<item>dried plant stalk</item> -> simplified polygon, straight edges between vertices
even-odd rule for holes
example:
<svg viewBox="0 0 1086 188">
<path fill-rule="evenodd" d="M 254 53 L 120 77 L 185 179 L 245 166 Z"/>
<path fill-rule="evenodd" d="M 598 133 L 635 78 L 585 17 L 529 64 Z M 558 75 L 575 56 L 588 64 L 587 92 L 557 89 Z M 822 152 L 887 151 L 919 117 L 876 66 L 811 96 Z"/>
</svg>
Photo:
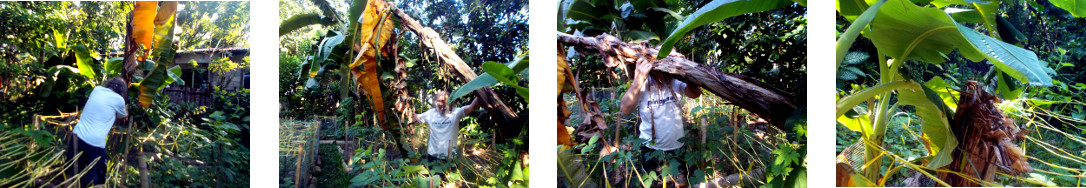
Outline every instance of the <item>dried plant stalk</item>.
<svg viewBox="0 0 1086 188">
<path fill-rule="evenodd" d="M 953 153 L 954 162 L 944 168 L 985 181 L 993 180 L 997 169 L 1009 174 L 1018 175 L 1026 173 L 1032 170 L 1022 150 L 1012 141 L 1022 139 L 1027 132 L 1020 130 L 1006 114 L 999 110 L 995 104 L 999 102 L 998 98 L 984 91 L 983 87 L 974 81 L 969 81 L 961 94 L 959 100 L 959 105 L 955 113 L 951 128 L 955 136 L 961 143 Z M 964 177 L 949 173 L 940 173 L 939 178 L 953 186 L 967 186 L 971 187 L 982 186 L 979 182 L 974 182 Z"/>
</svg>

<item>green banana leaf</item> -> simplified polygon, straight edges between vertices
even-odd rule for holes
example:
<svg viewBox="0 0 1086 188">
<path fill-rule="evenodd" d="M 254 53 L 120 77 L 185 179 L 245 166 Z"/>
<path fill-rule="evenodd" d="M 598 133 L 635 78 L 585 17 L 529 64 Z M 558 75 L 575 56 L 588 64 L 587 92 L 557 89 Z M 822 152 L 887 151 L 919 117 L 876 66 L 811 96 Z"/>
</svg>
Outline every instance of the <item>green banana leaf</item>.
<svg viewBox="0 0 1086 188">
<path fill-rule="evenodd" d="M 998 40 L 956 23 L 950 16 L 941 9 L 920 7 L 904 0 L 889 0 L 879 11 L 877 16 L 871 23 L 871 30 L 863 32 L 877 48 L 894 58 L 908 58 L 904 60 L 918 60 L 931 63 L 940 63 L 945 61 L 944 56 L 956 49 L 965 57 L 972 61 L 989 60 L 999 69 L 1007 73 L 1014 78 L 1032 85 L 1045 86 L 1051 85 L 1051 77 L 1043 71 L 1044 67 L 1033 52 Z"/>
<path fill-rule="evenodd" d="M 1049 0 L 1055 6 L 1065 10 L 1071 13 L 1074 17 L 1078 18 L 1086 16 L 1086 1 L 1080 0 Z"/>
<path fill-rule="evenodd" d="M 566 146 L 559 146 L 558 151 L 557 159 L 560 175 L 570 182 L 571 187 L 593 188 L 599 186 L 588 175 L 587 170 L 581 160 L 577 159 L 577 156 L 573 154 L 572 150 Z M 655 174 L 655 171 L 651 172 Z"/>
<path fill-rule="evenodd" d="M 910 105 L 915 107 L 915 114 L 922 118 L 921 127 L 922 137 L 928 141 L 931 148 L 930 154 L 934 156 L 927 164 L 926 166 L 933 169 L 942 167 L 951 163 L 953 159 L 951 154 L 953 150 L 957 146 L 958 142 L 950 128 L 948 117 L 953 115 L 953 111 L 945 104 L 940 96 L 927 86 L 922 85 L 920 90 L 915 89 L 911 90 L 907 89 L 897 90 L 898 94 L 898 102 L 902 105 Z"/>
<path fill-rule="evenodd" d="M 88 49 L 82 45 L 74 45 L 72 49 L 76 58 L 77 66 L 81 75 L 83 75 L 89 79 L 94 80 L 99 79 L 97 72 L 94 68 L 99 65 L 96 65 L 90 54 Z"/>
<path fill-rule="evenodd" d="M 663 58 L 670 54 L 675 43 L 686 36 L 686 33 L 700 26 L 717 22 L 735 16 L 749 13 L 753 13 L 776 9 L 794 3 L 793 1 L 787 0 L 715 0 L 700 8 L 692 14 L 687 17 L 664 41 L 661 45 L 657 59 Z"/>
<path fill-rule="evenodd" d="M 527 55 L 503 65 L 495 62 L 485 62 L 483 65 L 484 73 L 453 91 L 448 100 L 448 103 L 451 103 L 457 99 L 466 95 L 479 88 L 493 86 L 500 82 L 515 88 L 518 94 L 527 101 L 528 99 L 528 88 L 517 85 L 517 80 L 522 79 L 516 74 L 527 74 L 529 62 Z"/>
<path fill-rule="evenodd" d="M 303 27 L 316 24 L 326 25 L 326 26 L 336 24 L 333 20 L 329 18 L 323 17 L 316 13 L 310 13 L 306 14 L 301 14 L 292 16 L 281 23 L 279 29 L 279 36 L 283 36 Z"/>
</svg>

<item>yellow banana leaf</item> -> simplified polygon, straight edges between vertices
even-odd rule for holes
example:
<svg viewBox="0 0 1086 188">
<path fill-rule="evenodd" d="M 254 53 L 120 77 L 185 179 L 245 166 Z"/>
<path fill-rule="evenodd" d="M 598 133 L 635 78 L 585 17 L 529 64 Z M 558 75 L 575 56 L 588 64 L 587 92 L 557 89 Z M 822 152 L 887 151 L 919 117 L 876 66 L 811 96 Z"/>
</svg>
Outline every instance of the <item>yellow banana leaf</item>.
<svg viewBox="0 0 1086 188">
<path fill-rule="evenodd" d="M 154 23 L 156 26 L 160 26 L 166 23 L 169 19 L 176 11 L 178 3 L 177 1 L 164 1 L 160 6 L 157 13 L 155 18 Z"/>
<path fill-rule="evenodd" d="M 373 50 L 378 50 L 383 47 L 390 37 L 394 26 L 390 18 L 391 14 L 389 4 L 381 0 L 371 0 L 367 2 L 367 6 L 364 11 L 362 21 L 357 35 L 359 40 L 362 40 L 360 46 L 364 46 L 365 43 L 370 43 Z M 368 49 L 362 49 L 363 52 Z M 352 65 L 353 68 L 356 65 Z"/>
<path fill-rule="evenodd" d="M 566 72 L 568 71 L 569 67 L 568 63 L 566 62 L 565 57 L 561 52 L 559 52 L 557 58 L 558 59 L 557 64 L 558 69 L 557 72 L 557 85 L 558 89 L 556 90 L 560 95 L 563 91 L 563 88 L 566 83 L 566 76 L 567 78 Z"/>
<path fill-rule="evenodd" d="M 378 0 L 371 0 L 367 2 L 367 6 L 363 13 L 363 17 L 357 35 L 362 40 L 360 46 L 360 52 L 349 66 L 355 81 L 361 86 L 369 98 L 377 114 L 380 121 L 385 122 L 385 110 L 378 77 L 376 53 L 387 43 L 392 32 L 394 25 L 390 17 L 390 5 L 384 1 Z"/>
<path fill-rule="evenodd" d="M 152 44 L 154 33 L 154 22 L 156 18 L 158 6 L 158 1 L 136 1 L 133 12 L 132 23 L 133 40 L 142 47 L 145 53 L 140 56 L 137 56 L 137 60 L 141 62 L 145 60 L 148 52 Z"/>
<path fill-rule="evenodd" d="M 561 113 L 559 119 L 557 123 L 557 144 L 561 145 L 572 146 L 574 145 L 571 138 L 570 134 L 571 132 L 563 122 L 570 115 L 570 111 L 566 108 L 564 103 L 561 99 L 561 94 L 564 86 L 566 82 L 566 71 L 569 69 L 568 64 L 565 60 L 564 55 L 559 51 L 557 58 L 557 75 L 557 84 L 558 88 L 556 91 L 559 98 L 557 105 Z"/>
<path fill-rule="evenodd" d="M 384 122 L 386 118 L 384 104 L 382 99 L 378 76 L 376 72 L 376 67 L 375 50 L 371 49 L 366 49 L 370 46 L 364 43 L 363 48 L 365 51 L 359 54 L 352 65 L 351 71 L 355 81 L 362 87 L 365 93 L 369 97 L 373 107 L 376 111 L 378 117 L 381 122 Z M 354 64 L 363 64 L 364 71 L 355 68 Z"/>
</svg>

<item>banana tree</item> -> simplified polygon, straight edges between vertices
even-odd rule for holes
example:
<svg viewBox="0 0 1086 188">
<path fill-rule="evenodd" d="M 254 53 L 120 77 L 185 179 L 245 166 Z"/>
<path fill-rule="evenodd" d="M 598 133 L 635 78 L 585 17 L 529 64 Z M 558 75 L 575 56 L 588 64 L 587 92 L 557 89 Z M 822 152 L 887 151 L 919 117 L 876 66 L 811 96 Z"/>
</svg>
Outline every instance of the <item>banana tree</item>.
<svg viewBox="0 0 1086 188">
<path fill-rule="evenodd" d="M 654 72 L 663 73 L 690 84 L 699 86 L 732 103 L 770 121 L 773 126 L 784 127 L 795 125 L 788 120 L 803 113 L 801 105 L 794 104 L 793 97 L 756 80 L 745 78 L 738 74 L 726 73 L 718 68 L 697 63 L 672 50 L 679 41 L 686 40 L 688 32 L 705 25 L 716 23 L 735 16 L 772 10 L 796 4 L 804 7 L 807 1 L 771 0 L 767 1 L 745 0 L 715 0 L 699 8 L 691 14 L 683 16 L 666 8 L 653 7 L 664 3 L 650 0 L 629 1 L 621 5 L 604 1 L 596 3 L 584 0 L 566 0 L 559 4 L 558 32 L 559 52 L 571 46 L 576 52 L 598 55 L 607 67 L 625 69 L 627 76 L 632 77 L 632 66 L 641 63 L 652 63 Z M 797 159 L 795 163 L 780 164 L 779 171 L 774 171 L 774 176 L 781 176 L 780 181 L 769 181 L 770 186 L 802 186 L 806 184 L 793 182 L 803 177 L 801 163 Z M 589 104 L 583 104 L 586 114 L 585 122 L 578 128 L 583 132 L 606 128 L 603 118 L 592 114 L 599 109 Z M 565 60 L 566 56 L 559 53 L 558 69 L 560 91 L 567 82 L 572 82 L 570 89 L 578 92 L 578 96 L 584 100 Z M 559 144 L 570 145 L 569 132 L 562 123 L 569 114 L 563 113 L 558 120 Z M 659 49 L 649 44 L 654 40 L 659 41 Z M 560 112 L 568 112 L 560 102 Z M 789 152 L 788 156 L 794 156 L 799 154 Z M 608 33 L 613 32 L 617 37 Z"/>
<path fill-rule="evenodd" d="M 329 31 L 314 48 L 314 54 L 300 65 L 299 78 L 307 80 L 306 88 L 313 88 L 320 85 L 321 78 L 330 74 L 339 74 L 340 97 L 344 98 L 354 92 L 369 99 L 370 104 L 383 128 L 387 129 L 391 127 L 386 118 L 386 105 L 382 87 L 379 77 L 386 68 L 379 69 L 380 62 L 398 62 L 398 46 L 392 45 L 396 38 L 394 27 L 399 26 L 418 35 L 421 40 L 420 44 L 428 48 L 444 63 L 455 69 L 455 74 L 464 80 L 472 81 L 478 76 L 448 46 L 432 29 L 425 27 L 390 4 L 379 0 L 372 1 L 354 1 L 349 9 L 346 24 L 340 23 L 338 28 Z M 330 8 L 321 8 L 322 16 L 307 14 L 295 15 L 287 19 L 280 26 L 280 34 L 284 35 L 296 29 L 315 24 L 338 25 L 329 21 L 344 20 Z M 517 119 L 517 115 L 489 88 L 481 88 L 473 91 L 483 99 L 483 107 L 498 113 L 490 113 L 502 122 L 511 122 Z M 315 4 L 323 7 L 326 1 L 314 0 Z M 350 90 L 357 87 L 361 89 Z"/>
<path fill-rule="evenodd" d="M 172 83 L 177 82 L 183 86 L 184 82 L 180 77 L 182 71 L 179 65 L 169 66 L 173 61 L 176 51 L 173 45 L 175 16 L 178 2 L 135 1 L 135 6 L 131 14 L 131 20 L 128 24 L 128 36 L 126 40 L 125 52 L 121 60 L 123 64 L 123 77 L 130 82 L 137 82 L 132 84 L 139 89 L 138 99 L 140 106 L 146 108 L 150 106 L 155 97 L 159 95 L 159 90 Z M 109 67 L 118 67 L 118 63 L 111 63 Z"/>
<path fill-rule="evenodd" d="M 860 132 L 865 145 L 864 182 L 878 182 L 874 185 L 882 185 L 886 180 L 877 181 L 883 173 L 880 169 L 881 165 L 883 140 L 891 117 L 902 106 L 914 106 L 916 114 L 922 118 L 921 126 L 922 136 L 928 150 L 923 167 L 913 165 L 908 167 L 935 169 L 946 166 L 955 160 L 951 154 L 959 144 L 951 129 L 951 122 L 957 103 L 954 98 L 959 94 L 941 76 L 925 81 L 918 81 L 903 72 L 907 61 L 936 64 L 946 61 L 947 55 L 956 50 L 966 59 L 976 62 L 986 60 L 994 65 L 995 74 L 1004 74 L 998 80 L 1000 89 L 1016 84 L 1013 79 L 1033 86 L 1047 86 L 1052 84 L 1052 79 L 1045 71 L 1044 63 L 1033 52 L 1000 40 L 998 32 L 1012 32 L 999 29 L 995 11 L 1000 2 L 950 1 L 933 1 L 929 3 L 935 7 L 921 7 L 909 1 L 893 0 L 864 1 L 860 0 L 838 0 L 837 5 L 838 14 L 853 22 L 837 40 L 837 63 L 839 67 L 853 42 L 861 34 L 872 42 L 877 49 L 878 59 L 878 84 L 844 97 L 838 96 L 835 116 L 838 122 L 853 131 Z M 977 18 L 968 20 L 989 31 L 988 35 L 961 24 L 967 18 Z M 946 8 L 949 4 L 974 8 L 965 10 Z M 926 171 L 918 171 L 933 179 L 939 179 Z M 857 106 L 865 102 L 870 111 Z M 1010 92 L 1001 92 L 1002 96 L 1007 97 Z M 886 175 L 894 171 L 888 170 Z"/>
</svg>

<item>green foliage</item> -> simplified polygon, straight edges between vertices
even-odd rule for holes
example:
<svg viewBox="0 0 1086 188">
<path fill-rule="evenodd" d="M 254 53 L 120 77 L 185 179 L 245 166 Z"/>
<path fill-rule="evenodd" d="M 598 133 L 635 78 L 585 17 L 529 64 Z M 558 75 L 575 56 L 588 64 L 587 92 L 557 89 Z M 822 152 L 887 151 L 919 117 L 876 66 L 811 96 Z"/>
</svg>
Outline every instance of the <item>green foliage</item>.
<svg viewBox="0 0 1086 188">
<path fill-rule="evenodd" d="M 603 33 L 614 35 L 624 41 L 639 41 L 652 45 L 674 46 L 675 50 L 694 61 L 715 67 L 726 72 L 740 73 L 786 91 L 802 94 L 804 89 L 806 53 L 806 8 L 788 1 L 656 1 L 652 0 L 621 2 L 589 0 L 568 0 L 559 2 L 558 31 L 575 35 L 594 36 Z M 663 156 L 660 152 L 619 150 L 604 156 L 598 156 L 599 145 L 605 140 L 617 140 L 619 147 L 636 147 L 644 141 L 637 139 L 636 123 L 619 123 L 600 130 L 599 135 L 609 135 L 594 143 L 590 137 L 581 138 L 589 142 L 573 146 L 573 151 L 580 151 L 589 179 L 607 185 L 632 187 L 655 186 L 678 175 L 677 161 L 686 161 L 692 163 L 680 168 L 690 168 L 685 174 L 692 186 L 709 181 L 709 176 L 745 173 L 758 169 L 777 174 L 783 174 L 774 184 L 800 185 L 796 181 L 799 171 L 790 174 L 769 170 L 765 162 L 772 156 L 770 152 L 783 140 L 755 140 L 740 138 L 752 133 L 750 129 L 738 129 L 728 124 L 737 125 L 729 116 L 750 117 L 748 112 L 732 114 L 727 112 L 738 111 L 734 107 L 711 104 L 691 106 L 690 113 L 683 116 L 694 122 L 710 122 L 706 128 L 692 126 L 680 141 L 686 144 L 671 157 Z M 573 72 L 577 72 L 582 90 L 603 93 L 620 93 L 628 86 L 624 80 L 625 75 L 604 66 L 600 57 L 582 55 L 570 49 L 567 53 Z M 799 143 L 793 147 L 805 148 L 806 123 L 796 123 L 789 127 L 786 136 L 778 137 Z M 594 96 L 604 114 L 617 113 L 618 101 Z M 649 161 L 666 160 L 663 170 L 640 168 L 641 164 Z M 636 122 L 636 118 L 613 115 L 604 115 L 607 122 Z M 578 107 L 574 107 L 570 122 L 580 122 Z M 769 149 L 745 145 L 764 141 L 773 143 L 766 145 Z M 770 8 L 739 6 L 741 4 L 772 4 Z M 722 137 L 695 138 L 691 135 L 703 135 L 727 135 Z M 562 185 L 576 187 L 567 178 Z M 610 137 L 616 132 L 622 133 L 620 137 Z M 805 155 L 798 153 L 791 153 L 784 156 Z M 744 124 L 747 119 L 735 118 Z M 726 157 L 726 161 L 715 161 Z"/>
<path fill-rule="evenodd" d="M 928 140 L 930 144 L 932 159 L 926 163 L 926 167 L 934 169 L 939 168 L 949 164 L 954 160 L 950 154 L 958 147 L 958 142 L 950 128 L 949 117 L 953 117 L 953 110 L 949 108 L 933 90 L 925 85 L 919 90 L 898 90 L 898 102 L 902 105 L 909 105 L 914 106 L 916 115 L 924 118 L 921 124 L 921 130 L 924 134 L 924 139 Z"/>
<path fill-rule="evenodd" d="M 132 8 L 132 2 L 1 2 L 0 7 L 0 29 L 8 33 L 20 33 L 15 37 L 0 37 L 0 88 L 5 91 L 0 102 L 0 135 L 15 132 L 27 135 L 34 143 L 63 149 L 68 143 L 54 131 L 63 132 L 68 130 L 28 131 L 15 131 L 22 125 L 28 125 L 35 121 L 34 115 L 54 115 L 59 112 L 75 112 L 84 106 L 93 87 L 108 78 L 119 76 L 123 68 L 122 59 L 112 54 L 123 51 L 124 28 Z M 136 107 L 138 90 L 132 89 L 123 95 L 127 101 L 132 126 L 115 126 L 113 131 L 125 133 L 121 136 L 113 135 L 107 148 L 114 158 L 108 159 L 111 175 L 107 186 L 129 186 L 139 184 L 136 163 L 137 155 L 149 159 L 152 184 L 157 186 L 208 187 L 219 185 L 248 186 L 249 179 L 248 126 L 249 90 L 235 91 L 214 90 L 211 94 L 213 104 L 207 107 L 172 103 L 166 95 L 153 94 L 148 108 Z M 243 47 L 248 39 L 248 2 L 182 2 L 186 8 L 176 14 L 176 23 L 156 32 L 158 39 L 153 62 L 143 63 L 144 70 L 152 73 L 132 81 L 142 81 L 150 89 L 161 89 L 173 82 L 183 85 L 181 78 L 182 70 L 177 66 L 170 67 L 175 49 L 209 48 L 208 43 L 224 46 Z M 30 168 L 42 171 L 59 172 L 51 163 L 33 163 L 41 166 Z M 180 28 L 181 33 L 173 33 L 174 25 Z M 26 186 L 43 186 L 40 181 Z M 128 178 L 121 180 L 119 175 L 124 174 Z M 182 39 L 174 42 L 174 36 Z M 66 159 L 58 156 L 57 161 Z"/>
<path fill-rule="evenodd" d="M 750 13 L 761 12 L 778 8 L 792 3 L 791 1 L 783 0 L 715 0 L 700 8 L 692 14 L 687 16 L 685 20 L 665 39 L 661 45 L 657 58 L 662 59 L 668 55 L 677 41 L 681 38 L 686 37 L 685 34 L 694 28 L 704 25 L 718 22 L 730 17 Z"/>
<path fill-rule="evenodd" d="M 1063 9 L 1071 13 L 1075 18 L 1086 16 L 1086 2 L 1079 0 L 1051 0 L 1050 2 L 1055 6 Z"/>
<path fill-rule="evenodd" d="M 178 39 L 174 41 L 173 46 L 178 50 L 186 50 L 212 48 L 235 47 L 243 47 L 248 48 L 250 38 L 249 34 L 252 28 L 250 24 L 250 2 L 240 1 L 195 1 L 191 2 L 182 2 L 185 8 L 177 11 L 174 25 L 182 29 L 174 33 Z M 123 31 L 123 24 L 119 29 Z"/>
<path fill-rule="evenodd" d="M 1073 50 L 1083 35 L 1058 33 L 1078 33 L 1080 23 L 1058 7 L 1045 1 L 995 1 L 983 3 L 964 1 L 940 1 L 926 2 L 890 1 L 879 11 L 879 15 L 864 34 L 869 38 L 856 40 L 856 48 L 891 56 L 895 65 L 878 67 L 888 60 L 880 56 L 878 63 L 861 63 L 854 67 L 867 72 L 879 71 L 881 80 L 862 78 L 849 81 L 838 81 L 839 105 L 843 102 L 854 102 L 849 98 L 865 94 L 869 88 L 878 88 L 897 80 L 925 81 L 912 90 L 896 90 L 892 93 L 874 92 L 882 94 L 868 100 L 866 104 L 838 111 L 839 119 L 837 140 L 839 151 L 868 134 L 843 130 L 847 128 L 855 130 L 856 124 L 883 124 L 886 130 L 882 145 L 887 153 L 902 157 L 897 160 L 879 162 L 880 181 L 874 185 L 901 186 L 899 182 L 916 172 L 912 164 L 934 166 L 954 160 L 940 157 L 947 151 L 945 141 L 939 141 L 946 130 L 930 123 L 942 124 L 956 106 L 957 86 L 968 80 L 978 81 L 985 89 L 1001 97 L 1000 108 L 1025 129 L 1031 130 L 1026 140 L 1018 143 L 1026 152 L 1034 169 L 1050 172 L 1045 175 L 1036 172 L 1020 176 L 997 176 L 994 183 L 1007 186 L 1034 186 L 1038 185 L 1079 186 L 1078 182 L 1062 178 L 1079 174 L 1072 170 L 1054 170 L 1065 167 L 1082 168 L 1080 164 L 1052 151 L 1082 148 L 1082 143 L 1065 140 L 1079 140 L 1083 132 L 1076 128 L 1079 121 L 1056 120 L 1062 117 L 1077 119 L 1082 113 L 1079 94 L 1082 71 L 1074 65 L 1064 63 L 1067 58 L 1083 57 Z M 895 54 L 883 46 L 892 45 L 906 46 L 911 41 L 915 46 L 912 55 L 920 51 L 938 49 L 920 46 L 935 44 L 950 46 L 950 50 L 932 54 L 933 61 L 923 60 L 911 65 Z M 838 33 L 860 12 L 845 10 L 846 5 L 862 3 L 857 9 L 863 11 L 868 4 L 863 1 L 839 1 Z M 905 29 L 918 29 L 931 32 L 932 36 L 923 40 L 910 40 L 898 33 L 891 37 L 885 32 L 897 32 Z M 942 19 L 948 12 L 952 22 L 945 24 L 904 16 L 902 11 Z M 961 33 L 961 39 L 935 40 L 933 36 Z M 896 44 L 871 38 L 878 35 L 901 40 Z M 937 31 L 922 29 L 934 23 L 942 28 Z M 924 145 L 944 148 L 929 152 Z M 877 28 L 879 21 L 888 21 L 882 29 Z M 1065 105 L 1049 100 L 1072 101 Z M 839 74 L 848 65 L 839 66 Z M 945 7 L 964 9 L 951 11 Z M 1048 131 L 1068 131 L 1063 134 Z M 887 75 L 892 75 L 893 80 L 887 80 Z M 948 63 L 935 64 L 931 61 Z"/>
<path fill-rule="evenodd" d="M 226 57 L 221 57 L 223 58 L 218 58 L 213 61 L 209 64 L 208 69 L 209 70 L 214 73 L 222 75 L 227 73 L 228 72 L 233 71 L 241 67 L 239 64 Z"/>
<path fill-rule="evenodd" d="M 529 62 L 527 56 L 522 57 L 505 64 L 493 62 L 484 62 L 483 67 L 484 73 L 452 92 L 448 100 L 450 104 L 457 99 L 466 95 L 480 88 L 494 86 L 501 83 L 514 88 L 519 96 L 527 101 L 528 97 L 528 88 L 517 84 L 522 81 L 527 83 L 528 67 Z"/>
<path fill-rule="evenodd" d="M 853 52 L 848 52 L 842 64 L 845 67 L 840 67 L 837 75 L 837 79 L 847 81 L 855 80 L 861 78 L 866 78 L 869 76 L 865 71 L 860 68 L 863 64 L 871 55 L 861 52 Z"/>
<path fill-rule="evenodd" d="M 317 14 L 303 14 L 295 15 L 285 20 L 280 24 L 279 31 L 279 35 L 281 36 L 289 33 L 300 28 L 310 25 L 319 24 L 327 26 L 332 25 L 336 22 L 329 17 L 323 17 Z"/>
<path fill-rule="evenodd" d="M 566 146 L 560 146 L 557 161 L 560 173 L 560 177 L 567 179 L 570 187 L 594 187 L 599 184 L 590 179 L 586 171 L 587 170 L 582 160 L 577 160 L 570 149 L 566 149 L 560 148 Z M 597 136 L 592 138 L 598 138 Z"/>
<path fill-rule="evenodd" d="M 100 72 L 101 66 L 92 61 L 91 56 L 88 50 L 83 45 L 77 45 L 73 46 L 73 50 L 80 74 L 92 80 L 98 80 L 98 72 Z"/>
</svg>

